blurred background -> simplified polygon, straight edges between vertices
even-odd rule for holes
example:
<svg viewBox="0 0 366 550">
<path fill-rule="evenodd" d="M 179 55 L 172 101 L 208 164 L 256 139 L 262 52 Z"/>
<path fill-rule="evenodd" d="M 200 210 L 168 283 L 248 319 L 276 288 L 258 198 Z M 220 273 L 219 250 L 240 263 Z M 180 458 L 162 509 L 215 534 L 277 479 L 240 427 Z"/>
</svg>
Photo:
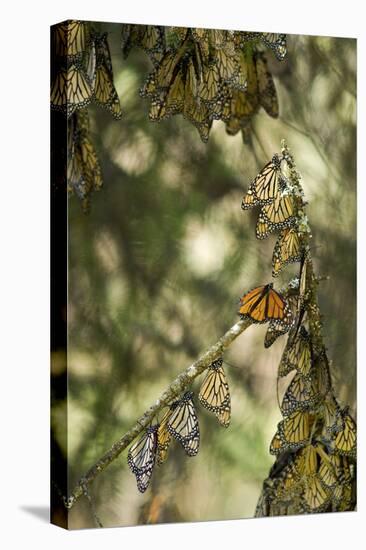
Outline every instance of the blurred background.
<svg viewBox="0 0 366 550">
<path fill-rule="evenodd" d="M 254 119 L 251 143 L 244 145 L 240 135 L 227 136 L 222 122 L 214 122 L 207 146 L 201 142 L 197 130 L 180 115 L 160 123 L 148 122 L 149 101 L 140 98 L 138 92 L 152 66 L 144 51 L 133 49 L 126 61 L 121 54 L 121 25 L 103 23 L 110 45 L 116 86 L 125 116 L 118 122 L 97 106 L 90 108 L 93 141 L 97 149 L 104 176 L 104 188 L 92 196 L 91 212 L 85 216 L 76 197 L 69 198 L 69 276 L 68 435 L 69 485 L 70 490 L 84 472 L 130 428 L 138 417 L 151 405 L 171 381 L 237 321 L 238 299 L 247 289 L 271 281 L 271 261 L 275 235 L 262 242 L 255 238 L 256 211 L 243 212 L 239 204 L 248 184 L 275 152 L 280 152 L 280 140 L 285 137 L 302 175 L 312 233 L 313 254 L 318 274 L 331 277 L 319 287 L 319 297 L 336 392 L 342 405 L 348 404 L 355 415 L 356 381 L 356 39 L 288 35 L 288 57 L 281 63 L 268 51 L 267 57 L 280 101 L 280 119 L 273 120 L 262 110 Z M 281 417 L 277 402 L 276 387 L 277 366 L 286 340 L 280 338 L 268 351 L 262 346 L 266 326 L 253 326 L 242 334 L 225 355 L 225 369 L 232 397 L 232 419 L 229 429 L 221 428 L 216 419 L 196 402 L 201 432 L 201 449 L 196 457 L 188 458 L 178 443 L 172 443 L 166 464 L 155 468 L 150 487 L 143 495 L 138 492 L 134 476 L 127 465 L 127 450 L 90 486 L 98 514 L 105 527 L 151 523 L 229 519 L 253 517 L 262 483 L 274 461 L 267 448 Z M 95 527 L 87 500 L 83 499 L 70 511 L 69 528 Z M 277 289 L 298 271 L 298 263 L 286 268 L 275 285 Z M 66 403 L 60 403 L 53 412 L 57 438 L 57 417 L 64 415 Z M 197 379 L 193 388 L 197 397 L 202 378 Z M 60 429 L 59 445 L 64 445 Z"/>
</svg>

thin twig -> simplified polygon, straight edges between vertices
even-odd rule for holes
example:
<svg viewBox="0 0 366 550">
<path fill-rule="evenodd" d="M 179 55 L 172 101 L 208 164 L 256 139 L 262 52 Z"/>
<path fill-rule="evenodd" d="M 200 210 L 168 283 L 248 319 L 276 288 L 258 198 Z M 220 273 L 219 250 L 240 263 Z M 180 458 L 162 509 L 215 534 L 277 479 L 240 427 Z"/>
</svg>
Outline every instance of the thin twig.
<svg viewBox="0 0 366 550">
<path fill-rule="evenodd" d="M 103 528 L 103 525 L 100 520 L 96 512 L 96 509 L 95 505 L 94 500 L 89 491 L 87 483 L 81 482 L 84 496 L 86 497 L 89 503 L 92 515 L 97 527 L 102 528 Z"/>
<path fill-rule="evenodd" d="M 112 446 L 81 478 L 69 496 L 65 504 L 68 509 L 71 509 L 79 498 L 85 493 L 85 489 L 101 472 L 105 470 L 110 463 L 114 461 L 127 446 L 150 424 L 153 419 L 164 407 L 168 405 L 192 384 L 193 380 L 205 371 L 211 363 L 223 354 L 223 353 L 238 336 L 251 325 L 251 321 L 247 320 L 240 320 L 234 325 L 213 345 L 198 359 L 177 377 L 150 408 L 136 421 L 135 425 L 116 442 Z"/>
</svg>

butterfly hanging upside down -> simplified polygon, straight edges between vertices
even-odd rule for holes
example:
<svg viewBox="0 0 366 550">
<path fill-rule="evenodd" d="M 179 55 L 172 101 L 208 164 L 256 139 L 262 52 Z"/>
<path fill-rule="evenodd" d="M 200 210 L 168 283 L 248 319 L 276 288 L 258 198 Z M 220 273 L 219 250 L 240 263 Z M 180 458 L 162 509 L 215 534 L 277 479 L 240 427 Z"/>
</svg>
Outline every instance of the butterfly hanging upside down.
<svg viewBox="0 0 366 550">
<path fill-rule="evenodd" d="M 223 361 L 221 357 L 209 366 L 207 374 L 202 384 L 199 394 L 199 401 L 206 409 L 214 413 L 222 426 L 228 427 L 230 423 L 231 408 L 231 404 L 229 388 L 222 365 Z"/>
<path fill-rule="evenodd" d="M 158 425 L 148 427 L 143 435 L 130 449 L 128 453 L 128 464 L 131 470 L 136 475 L 137 487 L 140 492 L 145 492 L 150 482 L 151 477 L 155 462 L 157 443 L 157 437 Z"/>
<path fill-rule="evenodd" d="M 193 392 L 189 391 L 183 395 L 183 397 L 174 404 L 174 409 L 167 421 L 167 428 L 169 432 L 183 447 L 188 456 L 194 456 L 198 453 L 200 440 L 199 424 L 192 398 L 193 398 Z"/>
</svg>

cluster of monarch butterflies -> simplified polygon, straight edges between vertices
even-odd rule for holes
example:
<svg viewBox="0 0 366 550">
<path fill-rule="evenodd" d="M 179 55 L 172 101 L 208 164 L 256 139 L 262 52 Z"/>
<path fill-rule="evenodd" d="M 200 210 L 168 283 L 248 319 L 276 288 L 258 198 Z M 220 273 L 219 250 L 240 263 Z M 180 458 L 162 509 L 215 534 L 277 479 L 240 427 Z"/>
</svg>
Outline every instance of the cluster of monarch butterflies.
<svg viewBox="0 0 366 550">
<path fill-rule="evenodd" d="M 267 61 L 261 46 L 269 47 L 280 61 L 287 55 L 286 36 L 282 34 L 216 30 L 194 28 L 146 26 L 142 25 L 124 25 L 122 36 L 122 49 L 126 58 L 132 46 L 140 46 L 150 57 L 155 67 L 140 91 L 140 95 L 151 99 L 149 118 L 153 121 L 159 121 L 180 113 L 196 127 L 203 141 L 207 142 L 213 120 L 225 121 L 227 133 L 234 135 L 241 130 L 246 138 L 252 117 L 262 106 L 271 117 L 278 117 L 279 111 L 277 94 L 272 76 L 267 67 Z"/>
<path fill-rule="evenodd" d="M 280 409 L 283 416 L 270 445 L 270 453 L 276 456 L 275 470 L 264 484 L 262 495 L 257 508 L 257 515 L 271 515 L 350 509 L 354 483 L 353 468 L 356 455 L 356 424 L 348 410 L 340 407 L 334 395 L 326 350 L 319 339 L 314 319 L 314 277 L 308 242 L 308 233 L 299 230 L 299 213 L 305 208 L 302 189 L 286 179 L 281 170 L 281 163 L 287 159 L 275 154 L 250 185 L 242 200 L 242 208 L 246 210 L 253 207 L 261 208 L 256 227 L 256 238 L 263 239 L 276 230 L 280 232 L 275 245 L 272 260 L 272 274 L 275 279 L 286 265 L 293 262 L 300 262 L 299 277 L 295 279 L 295 284 L 289 286 L 285 295 L 274 291 L 272 283 L 251 290 L 240 299 L 239 316 L 255 323 L 269 323 L 264 345 L 269 348 L 278 337 L 288 332 L 288 338 L 278 369 L 278 380 L 292 374 L 291 380 L 282 398 Z M 287 461 L 283 467 L 283 456 Z"/>
<path fill-rule="evenodd" d="M 255 515 L 258 517 L 328 512 L 345 511 L 354 509 L 356 501 L 355 486 L 355 464 L 346 456 L 328 452 L 325 446 L 318 442 L 312 442 L 295 454 L 290 452 L 281 455 L 272 468 L 269 477 L 264 483 L 262 493 L 257 506 Z"/>
<path fill-rule="evenodd" d="M 193 391 L 188 391 L 179 399 L 173 402 L 167 409 L 160 422 L 147 428 L 142 436 L 130 448 L 128 454 L 128 465 L 136 477 L 137 487 L 140 492 L 146 492 L 156 462 L 160 465 L 164 463 L 167 458 L 169 447 L 173 438 L 181 444 L 186 454 L 191 457 L 197 455 L 199 449 L 200 439 L 199 423 L 193 400 Z M 221 426 L 228 427 L 230 423 L 231 407 L 230 392 L 223 366 L 223 361 L 221 357 L 209 366 L 199 392 L 198 398 L 202 406 L 214 413 Z"/>
<path fill-rule="evenodd" d="M 262 48 L 266 47 L 272 50 L 277 59 L 282 60 L 287 54 L 286 38 L 284 34 L 218 30 L 122 24 L 122 51 L 125 59 L 133 46 L 141 47 L 149 56 L 155 68 L 140 91 L 142 96 L 152 98 L 149 116 L 152 121 L 158 121 L 180 113 L 195 125 L 204 143 L 208 139 L 213 120 L 224 120 L 228 134 L 233 135 L 242 130 L 244 140 L 248 138 L 251 119 L 262 106 L 271 117 L 277 117 L 279 112 L 276 89 Z M 101 170 L 95 148 L 90 137 L 87 115 L 79 116 L 90 104 L 94 103 L 108 110 L 116 120 L 122 117 L 120 101 L 114 84 L 111 56 L 106 33 L 97 33 L 89 22 L 69 20 L 51 27 L 52 70 L 51 79 L 51 109 L 65 115 L 68 121 L 67 170 L 67 188 L 79 197 L 85 209 L 88 209 L 91 191 L 99 190 L 102 184 Z"/>
<path fill-rule="evenodd" d="M 75 20 L 70 20 L 53 26 L 51 32 L 52 64 L 51 87 L 51 106 L 52 110 L 63 114 L 67 119 L 68 134 L 67 153 L 67 185 L 69 191 L 75 192 L 87 209 L 91 192 L 100 189 L 102 182 L 101 170 L 96 151 L 91 139 L 89 129 L 89 121 L 87 108 L 92 102 L 108 110 L 115 119 L 120 119 L 122 115 L 121 105 L 113 81 L 113 72 L 109 47 L 106 33 L 101 34 L 94 31 L 89 23 Z"/>
</svg>

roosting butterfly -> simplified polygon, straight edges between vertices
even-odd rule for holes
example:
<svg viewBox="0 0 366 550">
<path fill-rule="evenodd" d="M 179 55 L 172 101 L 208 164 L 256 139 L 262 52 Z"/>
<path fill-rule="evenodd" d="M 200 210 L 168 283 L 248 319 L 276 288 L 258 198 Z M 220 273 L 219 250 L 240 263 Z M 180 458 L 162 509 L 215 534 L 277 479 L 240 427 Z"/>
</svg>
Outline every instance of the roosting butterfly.
<svg viewBox="0 0 366 550">
<path fill-rule="evenodd" d="M 257 287 L 245 294 L 240 300 L 241 306 L 238 313 L 242 319 L 249 319 L 255 323 L 265 323 L 270 321 L 284 323 L 288 325 L 292 322 L 292 314 L 284 298 L 277 292 L 273 288 L 273 284 L 269 282 L 269 284 Z"/>
<path fill-rule="evenodd" d="M 157 438 L 158 424 L 147 428 L 142 437 L 129 449 L 128 456 L 128 463 L 130 468 L 136 477 L 138 490 L 141 492 L 145 492 L 149 484 L 155 462 L 157 443 Z"/>
<path fill-rule="evenodd" d="M 231 408 L 231 404 L 229 388 L 222 365 L 223 361 L 221 357 L 209 366 L 207 374 L 202 384 L 199 394 L 199 401 L 205 408 L 214 413 L 222 426 L 228 427 L 230 423 Z"/>
<path fill-rule="evenodd" d="M 172 436 L 180 442 L 188 456 L 195 456 L 198 452 L 200 439 L 199 424 L 192 398 L 194 393 L 188 390 L 178 402 L 172 414 L 167 421 L 167 429 Z"/>
</svg>

